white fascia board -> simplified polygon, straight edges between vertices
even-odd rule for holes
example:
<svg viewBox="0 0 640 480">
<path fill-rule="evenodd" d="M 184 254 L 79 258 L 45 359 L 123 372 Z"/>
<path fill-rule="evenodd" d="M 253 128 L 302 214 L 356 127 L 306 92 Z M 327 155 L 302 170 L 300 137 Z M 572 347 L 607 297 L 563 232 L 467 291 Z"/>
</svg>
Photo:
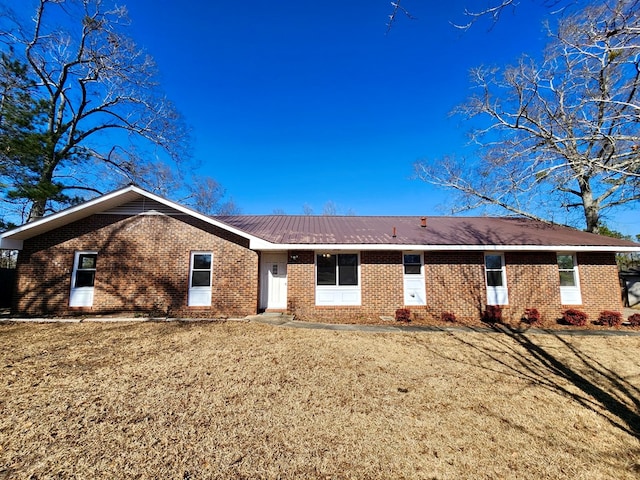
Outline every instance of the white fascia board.
<svg viewBox="0 0 640 480">
<path fill-rule="evenodd" d="M 66 225 L 66 224 L 102 211 L 105 205 L 132 192 L 138 195 L 165 205 L 177 211 L 198 219 L 247 239 L 252 243 L 257 240 L 259 244 L 268 243 L 241 230 L 213 219 L 200 213 L 135 186 L 130 186 L 90 200 L 81 204 L 50 215 L 0 234 L 0 249 L 22 249 L 22 241 L 43 232 Z M 51 225 L 51 229 L 45 229 L 47 224 Z"/>
<path fill-rule="evenodd" d="M 533 245 L 428 245 L 390 244 L 274 244 L 260 239 L 260 243 L 251 243 L 250 248 L 256 250 L 272 251 L 293 250 L 333 250 L 382 251 L 476 251 L 483 252 L 487 251 L 506 252 L 535 252 L 540 251 L 563 252 L 608 252 L 621 253 L 640 252 L 640 247 L 598 246 L 587 246 L 551 245 L 547 246 Z"/>
<path fill-rule="evenodd" d="M 95 207 L 112 199 L 131 191 L 134 187 L 127 187 L 88 201 L 53 214 L 25 224 L 0 234 L 0 239 L 5 240 L 9 238 L 18 236 L 24 238 L 21 234 L 36 229 L 41 226 L 68 217 L 73 217 L 73 215 L 85 210 L 91 211 L 92 207 Z M 27 236 L 26 238 L 31 238 Z"/>
<path fill-rule="evenodd" d="M 295 250 L 296 248 L 292 248 L 290 246 L 282 244 L 275 244 L 259 238 L 254 237 L 251 238 L 249 248 L 256 251 L 278 251 Z M 302 248 L 297 248 L 298 250 L 302 250 Z"/>
<path fill-rule="evenodd" d="M 130 188 L 134 189 L 143 196 L 163 204 L 182 213 L 198 219 L 222 229 L 235 234 L 250 241 L 250 245 L 257 241 L 261 242 L 265 242 L 265 241 L 236 228 L 207 216 L 189 208 L 151 193 L 132 186 Z"/>
</svg>

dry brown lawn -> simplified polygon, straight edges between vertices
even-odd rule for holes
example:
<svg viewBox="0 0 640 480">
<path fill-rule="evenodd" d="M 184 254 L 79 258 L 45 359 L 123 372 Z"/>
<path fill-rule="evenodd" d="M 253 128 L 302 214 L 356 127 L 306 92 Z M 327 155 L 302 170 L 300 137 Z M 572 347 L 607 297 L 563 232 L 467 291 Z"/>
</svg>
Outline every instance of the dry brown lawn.
<svg viewBox="0 0 640 480">
<path fill-rule="evenodd" d="M 165 479 L 240 478 L 280 478 L 571 479 L 631 479 L 640 476 L 640 337 L 572 337 L 470 333 L 371 333 L 292 329 L 242 322 L 144 323 L 0 324 L 0 478 L 154 478 Z"/>
</svg>

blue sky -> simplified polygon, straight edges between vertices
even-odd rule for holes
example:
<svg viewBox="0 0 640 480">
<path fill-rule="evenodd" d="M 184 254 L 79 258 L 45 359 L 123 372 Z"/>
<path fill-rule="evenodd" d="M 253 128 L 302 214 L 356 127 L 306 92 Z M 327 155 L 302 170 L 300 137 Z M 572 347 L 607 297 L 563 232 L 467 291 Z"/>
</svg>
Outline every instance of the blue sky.
<svg viewBox="0 0 640 480">
<path fill-rule="evenodd" d="M 387 0 L 309 1 L 278 1 L 210 2 L 164 1 L 159 9 L 157 0 L 127 0 L 134 39 L 154 56 L 161 72 L 162 85 L 194 130 L 196 158 L 202 162 L 202 171 L 219 181 L 245 214 L 268 214 L 278 209 L 290 214 L 302 213 L 304 203 L 320 214 L 326 201 L 333 201 L 341 212 L 352 211 L 358 214 L 437 214 L 446 212 L 438 207 L 447 195 L 411 178 L 413 161 L 455 151 L 466 143 L 465 126 L 447 114 L 469 94 L 468 70 L 472 66 L 515 59 L 522 51 L 539 51 L 545 40 L 540 21 L 546 10 L 533 2 L 518 9 L 489 31 L 486 23 L 464 34 L 450 25 L 449 21 L 461 20 L 466 1 L 438 2 L 404 1 L 416 19 L 400 18 L 387 36 L 385 23 L 392 8 Z"/>
<path fill-rule="evenodd" d="M 129 35 L 155 58 L 159 68 L 161 85 L 193 129 L 195 158 L 201 162 L 200 172 L 218 180 L 245 214 L 269 214 L 277 210 L 292 214 L 302 214 L 305 203 L 319 215 L 328 201 L 335 203 L 339 213 L 353 212 L 358 215 L 445 215 L 448 193 L 411 178 L 414 161 L 464 151 L 469 126 L 459 117 L 449 117 L 449 112 L 470 94 L 469 68 L 483 64 L 503 65 L 516 60 L 523 53 L 539 55 L 547 40 L 541 22 L 550 12 L 537 0 L 522 1 L 516 10 L 507 10 L 496 26 L 484 20 L 465 33 L 453 27 L 450 22 L 464 22 L 463 9 L 488 4 L 483 0 L 454 0 L 446 2 L 404 0 L 403 4 L 416 19 L 400 16 L 387 35 L 386 21 L 392 8 L 388 0 L 351 0 L 330 2 L 325 0 L 233 1 L 121 0 L 127 5 L 132 23 Z M 610 227 L 631 234 L 640 233 L 640 221 L 633 212 L 626 212 L 608 221 Z"/>
</svg>

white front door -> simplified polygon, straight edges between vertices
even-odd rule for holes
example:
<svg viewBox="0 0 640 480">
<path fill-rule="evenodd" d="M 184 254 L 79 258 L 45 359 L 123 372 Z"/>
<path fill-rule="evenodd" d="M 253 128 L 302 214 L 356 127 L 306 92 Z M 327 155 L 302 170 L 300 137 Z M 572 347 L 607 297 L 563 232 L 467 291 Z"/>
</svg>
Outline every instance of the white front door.
<svg viewBox="0 0 640 480">
<path fill-rule="evenodd" d="M 268 253 L 262 255 L 261 268 L 261 303 L 260 307 L 263 309 L 287 309 L 287 253 Z"/>
<path fill-rule="evenodd" d="M 75 252 L 70 295 L 69 302 L 69 307 L 89 307 L 93 306 L 95 278 L 96 273 L 98 251 L 79 251 Z"/>
</svg>

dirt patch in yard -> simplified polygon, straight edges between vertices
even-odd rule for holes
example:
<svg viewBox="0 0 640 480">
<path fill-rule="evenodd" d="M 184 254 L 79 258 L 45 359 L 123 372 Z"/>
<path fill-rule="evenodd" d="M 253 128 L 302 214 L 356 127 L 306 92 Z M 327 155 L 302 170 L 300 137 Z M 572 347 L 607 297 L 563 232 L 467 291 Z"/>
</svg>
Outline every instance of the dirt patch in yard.
<svg viewBox="0 0 640 480">
<path fill-rule="evenodd" d="M 243 322 L 138 323 L 0 324 L 0 478 L 431 478 L 444 479 L 477 478 L 632 479 L 640 475 L 640 386 L 639 337 L 574 337 L 469 333 L 389 334 L 288 329 Z"/>
</svg>

